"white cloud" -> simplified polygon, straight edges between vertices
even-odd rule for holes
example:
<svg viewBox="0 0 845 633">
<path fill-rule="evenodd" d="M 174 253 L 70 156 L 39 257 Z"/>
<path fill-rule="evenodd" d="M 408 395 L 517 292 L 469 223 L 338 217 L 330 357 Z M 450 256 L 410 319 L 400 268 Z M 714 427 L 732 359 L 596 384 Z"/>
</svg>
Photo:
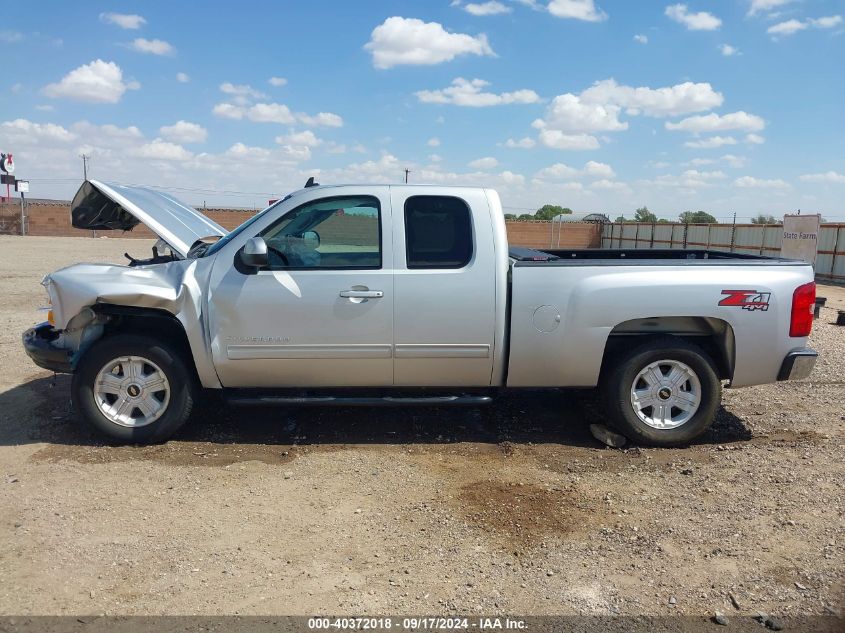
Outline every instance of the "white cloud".
<svg viewBox="0 0 845 633">
<path fill-rule="evenodd" d="M 692 169 L 685 171 L 679 175 L 666 174 L 649 181 L 645 181 L 645 185 L 653 187 L 670 188 L 677 189 L 681 191 L 694 191 L 700 189 L 710 188 L 714 187 L 713 180 L 720 180 L 727 177 L 722 171 L 700 171 Z"/>
<path fill-rule="evenodd" d="M 296 122 L 296 118 L 287 106 L 283 104 L 273 103 L 259 103 L 250 107 L 246 112 L 246 116 L 251 120 L 257 122 L 271 123 L 290 124 Z"/>
<path fill-rule="evenodd" d="M 442 157 L 438 154 L 434 153 L 428 155 L 429 161 L 433 163 L 437 163 L 443 161 Z"/>
<path fill-rule="evenodd" d="M 630 187 L 625 183 L 608 179 L 601 179 L 590 184 L 590 187 L 596 189 L 625 191 L 630 190 Z"/>
<path fill-rule="evenodd" d="M 747 15 L 752 16 L 762 12 L 768 12 L 776 8 L 795 1 L 796 0 L 751 0 L 750 8 Z"/>
<path fill-rule="evenodd" d="M 842 21 L 842 15 L 833 15 L 809 20 L 810 24 L 815 27 L 825 29 L 832 28 L 839 25 Z"/>
<path fill-rule="evenodd" d="M 744 176 L 734 180 L 734 186 L 741 188 L 752 188 L 775 189 L 787 189 L 791 186 L 786 182 L 780 179 L 760 179 L 749 176 Z"/>
<path fill-rule="evenodd" d="M 0 42 L 9 44 L 16 43 L 20 42 L 24 40 L 24 35 L 20 32 L 8 30 L 0 31 Z"/>
<path fill-rule="evenodd" d="M 721 105 L 724 99 L 722 94 L 715 91 L 709 83 L 696 83 L 688 82 L 660 88 L 638 87 L 619 85 L 613 78 L 597 82 L 579 95 L 585 103 L 615 104 L 626 108 L 627 113 L 631 115 L 643 114 L 654 117 L 673 116 L 712 109 Z"/>
<path fill-rule="evenodd" d="M 228 103 L 220 103 L 213 106 L 212 113 L 219 117 L 237 120 L 241 120 L 246 115 L 246 108 Z"/>
<path fill-rule="evenodd" d="M 493 157 L 484 157 L 472 161 L 468 164 L 471 168 L 485 170 L 495 168 L 498 164 L 498 160 Z"/>
<path fill-rule="evenodd" d="M 719 180 L 727 177 L 725 173 L 719 170 L 709 171 L 687 170 L 682 173 L 682 177 L 699 179 L 704 181 L 713 180 Z"/>
<path fill-rule="evenodd" d="M 129 126 L 124 128 L 111 124 L 97 125 L 84 121 L 78 121 L 71 126 L 72 131 L 79 139 L 84 139 L 87 145 L 102 149 L 109 149 L 114 148 L 123 149 L 135 146 L 145 138 L 137 126 Z"/>
<path fill-rule="evenodd" d="M 510 138 L 504 143 L 505 147 L 510 148 L 514 148 L 529 149 L 534 148 L 536 144 L 535 140 L 529 137 L 524 137 L 520 139 L 516 139 Z"/>
<path fill-rule="evenodd" d="M 73 100 L 97 103 L 118 103 L 129 86 L 123 82 L 123 76 L 121 68 L 115 62 L 108 62 L 98 59 L 73 70 L 66 75 L 57 83 L 47 85 L 43 90 L 44 95 L 53 98 L 65 98 Z"/>
<path fill-rule="evenodd" d="M 228 103 L 222 103 L 215 105 L 212 111 L 217 117 L 239 120 L 246 118 L 254 122 L 267 123 L 292 124 L 298 122 L 308 126 L 337 127 L 342 127 L 343 119 L 337 114 L 326 112 L 321 112 L 314 115 L 292 112 L 288 106 L 283 104 L 262 102 L 250 106 Z M 242 89 L 248 88 L 248 86 L 236 86 L 232 88 Z"/>
<path fill-rule="evenodd" d="M 812 27 L 814 28 L 825 29 L 833 28 L 842 23 L 842 15 L 833 15 L 819 18 L 810 18 L 804 21 L 792 19 L 773 25 L 767 29 L 767 33 L 775 39 L 782 37 L 789 36 Z"/>
<path fill-rule="evenodd" d="M 791 19 L 772 26 L 767 29 L 767 33 L 773 36 L 786 36 L 791 35 L 801 30 L 808 28 L 808 23 L 800 21 L 796 19 Z"/>
<path fill-rule="evenodd" d="M 232 96 L 236 98 L 247 99 L 260 99 L 268 96 L 264 93 L 255 89 L 248 85 L 236 85 L 230 82 L 225 82 L 219 85 L 219 89 L 224 93 Z M 243 105 L 246 101 L 241 101 L 239 105 Z"/>
<path fill-rule="evenodd" d="M 633 37 L 634 41 L 641 44 L 647 44 L 648 42 L 648 36 L 644 34 L 635 34 Z"/>
<path fill-rule="evenodd" d="M 302 124 L 310 126 L 327 127 L 343 127 L 343 119 L 339 115 L 328 112 L 320 112 L 315 115 L 309 115 L 302 113 L 297 113 L 296 117 Z"/>
<path fill-rule="evenodd" d="M 176 75 L 176 80 L 181 83 L 186 83 L 190 81 L 190 76 L 183 72 L 178 72 Z"/>
<path fill-rule="evenodd" d="M 502 14 L 511 12 L 511 8 L 496 0 L 492 0 L 482 3 L 468 3 L 462 7 L 464 11 L 476 16 L 485 16 Z"/>
<path fill-rule="evenodd" d="M 137 38 L 128 45 L 130 49 L 147 54 L 160 55 L 158 56 L 173 55 L 176 49 L 170 44 L 164 40 L 154 39 L 150 40 L 143 38 Z"/>
<path fill-rule="evenodd" d="M 707 12 L 690 13 L 686 4 L 677 3 L 666 7 L 665 11 L 665 15 L 671 19 L 685 26 L 688 30 L 692 30 L 696 31 L 701 30 L 717 30 L 721 25 L 721 20 L 717 17 Z"/>
<path fill-rule="evenodd" d="M 74 141 L 78 136 L 59 125 L 49 123 L 43 124 L 35 123 L 25 119 L 19 118 L 12 121 L 7 121 L 0 124 L 0 129 L 5 140 L 9 142 L 31 144 L 43 141 L 65 143 Z"/>
<path fill-rule="evenodd" d="M 450 86 L 441 90 L 422 90 L 415 93 L 419 101 L 424 103 L 449 104 L 471 107 L 482 107 L 512 104 L 527 104 L 539 102 L 540 98 L 538 94 L 532 90 L 526 89 L 501 93 L 483 92 L 482 89 L 490 84 L 486 81 L 479 79 L 467 80 L 458 76 Z"/>
<path fill-rule="evenodd" d="M 588 161 L 582 169 L 573 168 L 563 163 L 556 163 L 548 167 L 541 169 L 534 174 L 533 179 L 538 182 L 557 181 L 566 181 L 579 180 L 583 178 L 590 178 L 608 180 L 615 177 L 615 173 L 611 166 L 607 164 L 594 161 Z"/>
<path fill-rule="evenodd" d="M 628 129 L 628 124 L 617 119 L 621 109 L 616 105 L 593 102 L 586 102 L 579 96 L 568 93 L 554 98 L 547 110 L 544 119 L 538 119 L 532 124 L 534 128 L 549 130 L 557 130 L 568 133 L 621 131 Z"/>
<path fill-rule="evenodd" d="M 171 161 L 186 161 L 192 158 L 193 154 L 180 145 L 157 138 L 151 142 L 146 143 L 135 149 L 131 150 L 131 154 L 140 158 Z"/>
<path fill-rule="evenodd" d="M 620 85 L 612 78 L 595 83 L 579 94 L 566 93 L 555 97 L 547 108 L 544 116 L 531 124 L 538 132 L 538 140 L 547 147 L 566 150 L 588 150 L 600 147 L 596 133 L 628 130 L 628 123 L 619 119 L 623 111 L 630 116 L 643 115 L 655 117 L 671 116 L 707 110 L 720 106 L 725 98 L 708 83 L 695 83 L 689 82 L 661 88 L 637 87 Z M 499 94 L 481 92 L 488 83 L 478 79 L 470 81 L 458 77 L 450 88 L 438 91 L 421 91 L 415 94 L 422 101 L 433 103 L 453 103 L 478 106 L 517 101 L 515 95 L 524 94 L 522 102 L 540 98 L 532 91 Z M 507 139 L 506 147 L 532 147 L 529 139 Z"/>
<path fill-rule="evenodd" d="M 575 19 L 592 22 L 597 22 L 605 20 L 608 18 L 607 14 L 595 5 L 594 0 L 551 0 L 548 5 L 548 11 L 553 15 L 560 18 L 564 18 Z"/>
<path fill-rule="evenodd" d="M 275 87 L 279 87 L 283 86 L 287 84 L 287 79 L 280 77 L 273 76 L 268 79 L 268 83 Z"/>
<path fill-rule="evenodd" d="M 578 169 L 574 168 L 562 163 L 555 163 L 536 172 L 533 177 L 536 181 L 564 181 L 577 179 L 581 173 Z"/>
<path fill-rule="evenodd" d="M 747 157 L 738 156 L 731 154 L 726 154 L 722 156 L 721 155 L 720 160 L 726 163 L 731 167 L 736 168 L 740 168 L 744 167 L 747 161 Z"/>
<path fill-rule="evenodd" d="M 301 132 L 292 132 L 287 135 L 277 136 L 275 139 L 276 143 L 280 144 L 299 145 L 313 147 L 320 145 L 323 141 L 317 137 L 311 130 L 306 130 Z"/>
<path fill-rule="evenodd" d="M 722 115 L 714 113 L 689 117 L 684 119 L 677 123 L 666 122 L 664 127 L 668 130 L 690 132 L 695 134 L 733 130 L 759 131 L 765 128 L 765 122 L 761 117 L 741 111 Z"/>
<path fill-rule="evenodd" d="M 541 143 L 547 147 L 564 150 L 591 150 L 596 149 L 600 146 L 597 138 L 591 135 L 585 134 L 565 134 L 559 130 L 548 130 L 544 129 L 539 132 L 538 137 Z"/>
<path fill-rule="evenodd" d="M 131 30 L 137 30 L 147 23 L 146 19 L 139 15 L 135 14 L 104 13 L 100 13 L 99 18 L 101 22 L 117 25 L 121 28 Z"/>
<path fill-rule="evenodd" d="M 462 33 L 451 33 L 445 30 L 442 25 L 436 22 L 426 23 L 419 19 L 394 16 L 387 19 L 372 31 L 370 41 L 363 47 L 372 54 L 373 65 L 377 68 L 386 69 L 401 65 L 432 65 L 450 61 L 460 55 L 495 56 L 484 34 L 474 36 Z"/>
<path fill-rule="evenodd" d="M 735 47 L 728 44 L 723 44 L 719 46 L 720 53 L 724 56 L 733 56 L 739 54 L 739 50 Z"/>
<path fill-rule="evenodd" d="M 609 179 L 615 177 L 615 173 L 610 165 L 603 163 L 590 160 L 586 163 L 583 172 L 586 175 L 592 177 L 599 177 Z"/>
<path fill-rule="evenodd" d="M 747 143 L 754 144 L 761 144 L 765 143 L 765 138 L 757 134 L 751 134 L 746 135 L 745 140 Z"/>
<path fill-rule="evenodd" d="M 441 143 L 440 139 L 436 137 L 431 137 L 433 138 L 428 139 L 427 144 L 430 147 L 438 147 L 442 144 Z"/>
<path fill-rule="evenodd" d="M 845 175 L 834 171 L 830 171 L 822 173 L 800 175 L 800 180 L 805 182 L 822 183 L 828 183 L 845 184 Z"/>
<path fill-rule="evenodd" d="M 50 112 L 55 110 L 54 106 L 53 106 L 49 104 L 39 104 L 35 106 L 36 111 L 37 110 L 46 112 Z"/>
<path fill-rule="evenodd" d="M 689 141 L 684 143 L 684 146 L 689 148 L 706 149 L 716 148 L 728 145 L 737 145 L 737 140 L 733 137 L 715 136 L 696 141 Z"/>
<path fill-rule="evenodd" d="M 195 123 L 180 120 L 171 126 L 164 126 L 159 129 L 159 132 L 163 138 L 176 143 L 200 143 L 205 141 L 208 136 L 208 131 L 203 127 Z"/>
</svg>

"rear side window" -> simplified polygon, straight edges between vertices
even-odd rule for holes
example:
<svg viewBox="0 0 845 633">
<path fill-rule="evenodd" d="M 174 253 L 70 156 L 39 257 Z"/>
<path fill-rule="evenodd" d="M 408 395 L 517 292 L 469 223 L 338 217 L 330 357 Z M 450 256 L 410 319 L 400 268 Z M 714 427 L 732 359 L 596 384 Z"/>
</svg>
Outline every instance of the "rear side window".
<svg viewBox="0 0 845 633">
<path fill-rule="evenodd" d="M 472 256 L 473 246 L 470 211 L 466 203 L 459 198 L 443 196 L 412 196 L 406 200 L 404 209 L 405 221 L 407 268 L 412 269 L 441 268 L 461 268 L 467 265 Z"/>
</svg>

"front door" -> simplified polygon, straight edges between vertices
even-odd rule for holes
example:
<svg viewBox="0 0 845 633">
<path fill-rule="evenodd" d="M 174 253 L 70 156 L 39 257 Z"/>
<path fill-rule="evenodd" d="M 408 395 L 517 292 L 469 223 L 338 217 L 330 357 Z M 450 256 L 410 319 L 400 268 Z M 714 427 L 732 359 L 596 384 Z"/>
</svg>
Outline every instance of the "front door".
<svg viewBox="0 0 845 633">
<path fill-rule="evenodd" d="M 209 320 L 212 352 L 218 375 L 224 387 L 276 387 L 387 386 L 393 384 L 393 285 L 391 240 L 386 228 L 390 226 L 390 202 L 386 187 L 374 187 L 365 194 L 316 198 L 300 204 L 256 233 L 267 242 L 270 266 L 257 271 L 246 269 L 219 255 L 212 271 Z"/>
</svg>

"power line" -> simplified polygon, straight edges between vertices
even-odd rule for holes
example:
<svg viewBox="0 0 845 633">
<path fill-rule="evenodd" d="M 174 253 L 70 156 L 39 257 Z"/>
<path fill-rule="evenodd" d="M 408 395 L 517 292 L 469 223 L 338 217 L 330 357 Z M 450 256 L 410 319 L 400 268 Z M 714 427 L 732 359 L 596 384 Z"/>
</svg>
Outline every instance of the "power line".
<svg viewBox="0 0 845 633">
<path fill-rule="evenodd" d="M 84 180 L 87 181 L 88 179 L 88 168 L 87 170 L 88 161 L 90 157 L 84 153 L 79 156 L 82 158 L 83 162 L 83 166 Z"/>
</svg>

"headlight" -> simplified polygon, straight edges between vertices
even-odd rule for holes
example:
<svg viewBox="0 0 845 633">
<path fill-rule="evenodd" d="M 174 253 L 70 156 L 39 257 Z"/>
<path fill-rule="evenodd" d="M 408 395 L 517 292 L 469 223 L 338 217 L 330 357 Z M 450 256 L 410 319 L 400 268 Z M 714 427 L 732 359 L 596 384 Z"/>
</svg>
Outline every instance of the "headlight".
<svg viewBox="0 0 845 633">
<path fill-rule="evenodd" d="M 47 305 L 39 309 L 43 311 L 47 313 L 46 318 L 50 325 L 55 326 L 54 313 L 52 307 L 52 301 L 48 292 L 47 301 Z"/>
</svg>

